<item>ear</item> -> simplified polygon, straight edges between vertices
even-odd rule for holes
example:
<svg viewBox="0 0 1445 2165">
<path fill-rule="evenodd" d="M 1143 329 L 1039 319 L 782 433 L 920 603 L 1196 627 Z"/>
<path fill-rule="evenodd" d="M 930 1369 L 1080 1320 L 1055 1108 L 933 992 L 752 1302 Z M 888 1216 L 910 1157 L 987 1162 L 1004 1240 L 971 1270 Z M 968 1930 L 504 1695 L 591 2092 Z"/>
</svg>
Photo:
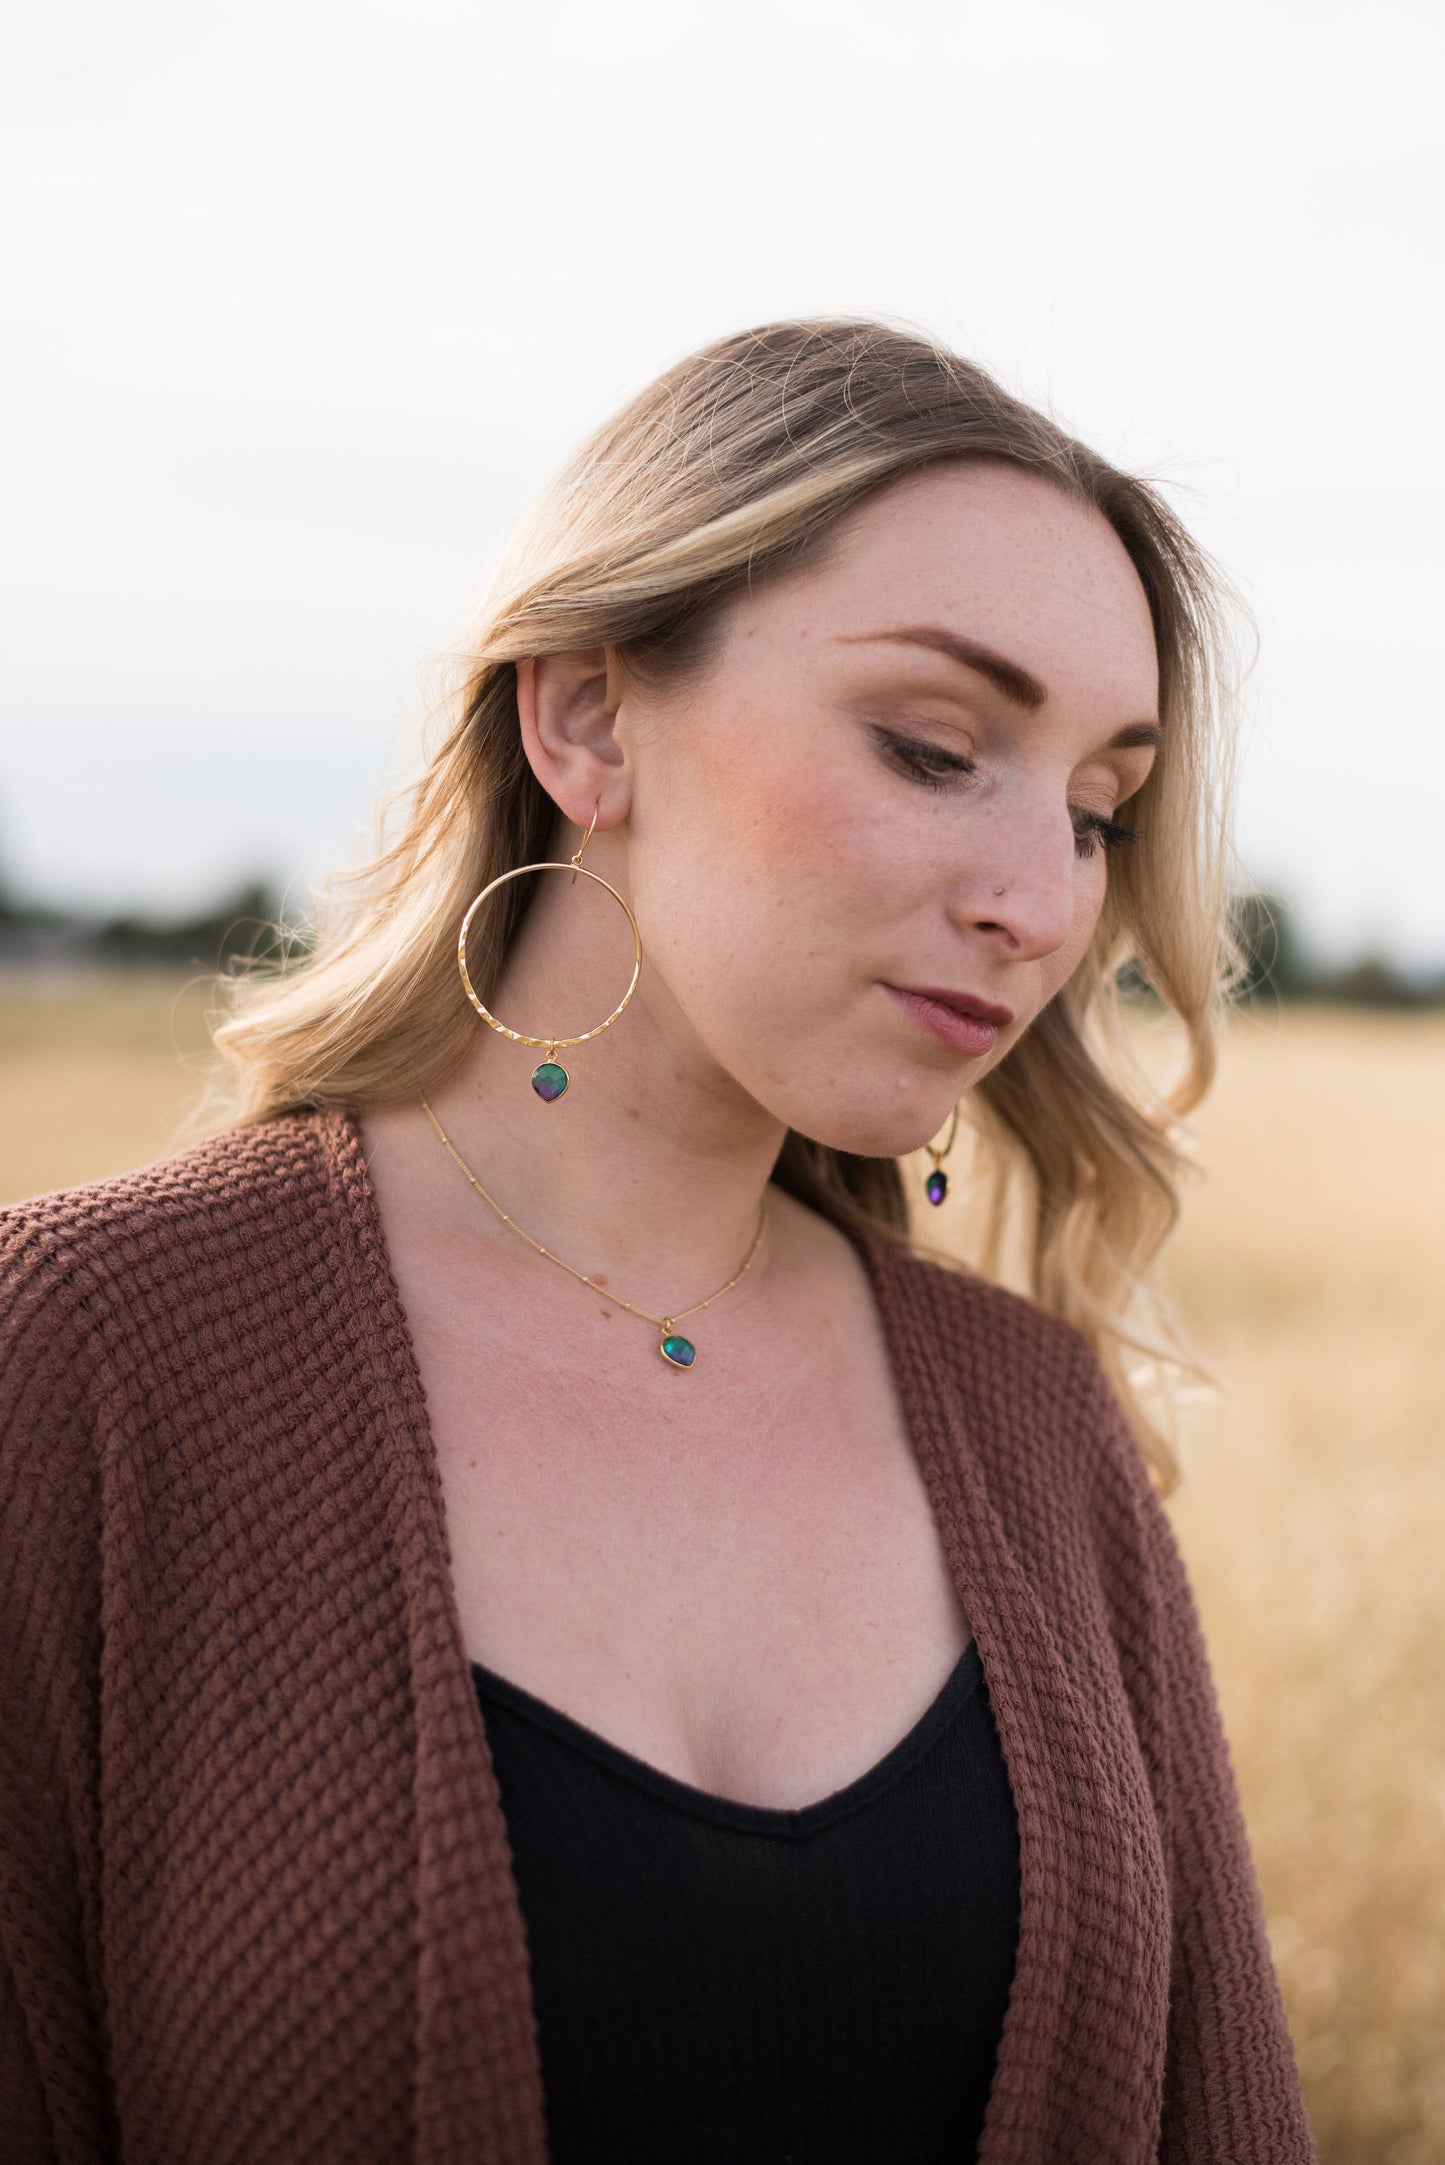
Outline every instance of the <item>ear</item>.
<svg viewBox="0 0 1445 2165">
<path fill-rule="evenodd" d="M 516 664 L 518 713 L 525 752 L 540 784 L 569 819 L 585 830 L 600 799 L 598 826 L 605 829 L 625 817 L 630 789 L 626 755 L 615 734 L 616 713 L 621 696 L 620 674 L 609 648 L 601 647 L 574 653 L 523 660 Z"/>
</svg>

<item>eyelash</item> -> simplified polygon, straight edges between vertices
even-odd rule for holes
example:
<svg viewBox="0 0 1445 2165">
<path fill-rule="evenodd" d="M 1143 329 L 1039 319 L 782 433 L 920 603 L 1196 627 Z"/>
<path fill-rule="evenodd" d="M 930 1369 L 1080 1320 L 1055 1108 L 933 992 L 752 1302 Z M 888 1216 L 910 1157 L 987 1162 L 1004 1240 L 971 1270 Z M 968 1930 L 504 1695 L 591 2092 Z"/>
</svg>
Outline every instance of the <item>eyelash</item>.
<svg viewBox="0 0 1445 2165">
<path fill-rule="evenodd" d="M 878 735 L 890 753 L 914 779 L 933 790 L 945 790 L 954 775 L 974 773 L 976 769 L 974 761 L 944 751 L 938 747 L 879 731 Z M 1138 830 L 1096 813 L 1079 810 L 1085 825 L 1075 828 L 1076 854 L 1082 861 L 1092 858 L 1100 845 L 1107 851 L 1125 846 L 1137 838 Z M 945 773 L 930 772 L 920 763 L 926 759 L 945 762 Z"/>
</svg>

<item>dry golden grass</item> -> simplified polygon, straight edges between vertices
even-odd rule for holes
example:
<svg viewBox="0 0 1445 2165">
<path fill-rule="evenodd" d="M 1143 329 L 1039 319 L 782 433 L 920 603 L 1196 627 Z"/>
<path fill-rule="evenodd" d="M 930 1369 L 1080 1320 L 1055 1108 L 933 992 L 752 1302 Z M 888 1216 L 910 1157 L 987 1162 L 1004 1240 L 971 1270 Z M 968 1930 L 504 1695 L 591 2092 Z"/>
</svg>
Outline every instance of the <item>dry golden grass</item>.
<svg viewBox="0 0 1445 2165">
<path fill-rule="evenodd" d="M 1290 1010 L 1232 1024 L 1219 1085 L 1192 1119 L 1207 1177 L 1195 1188 L 1171 1262 L 1171 1282 L 1225 1389 L 1186 1430 L 1185 1482 L 1168 1506 L 1196 1583 L 1269 1913 L 1271 1933 L 1324 2165 L 1438 2165 L 1445 2156 L 1445 1533 L 1445 1332 L 1445 1158 L 1438 1141 L 1445 1080 L 1445 1018 Z"/>
<path fill-rule="evenodd" d="M 197 1094 L 196 1071 L 208 1043 L 204 1017 L 210 993 L 204 980 L 139 971 L 112 975 L 89 973 L 0 979 L 0 1203 L 104 1177 L 149 1162 L 170 1147 Z"/>
<path fill-rule="evenodd" d="M 1203 1171 L 1171 1258 L 1170 1277 L 1225 1390 L 1218 1400 L 1189 1410 L 1182 1448 L 1185 1482 L 1168 1504 L 1198 1592 L 1323 2165 L 1439 2165 L 1445 2158 L 1445 1464 L 1445 1427 L 1445 1158 L 1436 1142 L 1445 1084 L 1445 1018 L 1289 1010 L 1232 1024 L 1218 1087 L 1193 1119 Z M 120 1170 L 163 1152 L 190 1102 L 204 1033 L 204 989 L 142 979 L 40 990 L 0 986 L 0 1201 Z"/>
</svg>

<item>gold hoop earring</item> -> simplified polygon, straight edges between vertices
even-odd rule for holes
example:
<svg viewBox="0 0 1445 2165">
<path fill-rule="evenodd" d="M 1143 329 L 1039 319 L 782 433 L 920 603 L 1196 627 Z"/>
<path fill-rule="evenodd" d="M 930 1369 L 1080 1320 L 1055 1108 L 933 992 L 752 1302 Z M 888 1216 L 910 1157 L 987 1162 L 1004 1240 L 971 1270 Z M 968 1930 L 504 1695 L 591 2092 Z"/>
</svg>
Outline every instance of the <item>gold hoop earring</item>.
<svg viewBox="0 0 1445 2165">
<path fill-rule="evenodd" d="M 531 1073 L 533 1091 L 546 1103 L 553 1103 L 569 1088 L 570 1072 L 552 1057 L 561 1047 L 579 1044 L 599 1035 L 621 1015 L 635 991 L 640 975 L 642 948 L 636 920 L 625 898 L 601 876 L 579 862 L 593 832 L 600 807 L 600 796 L 587 831 L 575 855 L 565 863 L 546 861 L 520 866 L 497 877 L 475 897 L 464 916 L 458 938 L 458 970 L 468 999 L 489 1026 L 514 1042 L 543 1047 L 547 1056 Z M 473 918 L 486 899 L 506 883 L 538 869 L 572 870 L 573 884 L 580 873 L 602 887 L 623 907 L 633 934 L 635 957 L 631 981 L 620 1003 L 597 1028 L 572 1037 L 541 1038 L 514 1031 L 500 1021 L 478 996 L 471 982 L 466 965 L 466 941 Z"/>
<path fill-rule="evenodd" d="M 937 1206 L 942 1203 L 948 1192 L 948 1178 L 941 1168 L 941 1162 L 951 1149 L 956 1137 L 961 1107 L 956 1103 L 947 1141 L 940 1150 L 931 1143 L 925 1146 L 927 1153 L 933 1160 L 934 1166 L 925 1183 L 925 1193 L 930 1204 Z"/>
</svg>

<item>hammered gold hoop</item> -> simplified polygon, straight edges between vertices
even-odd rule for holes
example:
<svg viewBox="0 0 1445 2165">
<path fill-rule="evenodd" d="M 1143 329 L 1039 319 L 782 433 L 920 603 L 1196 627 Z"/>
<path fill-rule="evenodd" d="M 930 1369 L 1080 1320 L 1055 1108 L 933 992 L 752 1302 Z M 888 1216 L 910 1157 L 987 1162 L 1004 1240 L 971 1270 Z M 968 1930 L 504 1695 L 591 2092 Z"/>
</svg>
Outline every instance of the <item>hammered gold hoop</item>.
<svg viewBox="0 0 1445 2165">
<path fill-rule="evenodd" d="M 557 1089 L 545 1088 L 536 1080 L 559 1047 L 576 1045 L 596 1037 L 620 1017 L 632 997 L 640 977 L 642 947 L 636 919 L 625 898 L 608 881 L 579 862 L 595 827 L 600 798 L 585 836 L 573 857 L 565 862 L 542 861 L 517 867 L 494 880 L 473 899 L 462 921 L 458 939 L 458 970 L 467 998 L 488 1025 L 511 1041 L 544 1048 L 550 1057 L 534 1074 L 534 1087 L 547 1103 L 563 1093 L 569 1081 L 565 1069 L 556 1066 Z M 472 986 L 466 963 L 466 944 L 470 926 L 479 908 L 496 890 L 512 880 L 539 869 L 571 870 L 574 884 L 579 873 L 602 887 L 618 902 L 626 914 L 634 940 L 634 968 L 627 990 L 614 1010 L 597 1027 L 574 1036 L 539 1037 L 515 1031 L 500 1021 L 489 1009 Z"/>
</svg>

